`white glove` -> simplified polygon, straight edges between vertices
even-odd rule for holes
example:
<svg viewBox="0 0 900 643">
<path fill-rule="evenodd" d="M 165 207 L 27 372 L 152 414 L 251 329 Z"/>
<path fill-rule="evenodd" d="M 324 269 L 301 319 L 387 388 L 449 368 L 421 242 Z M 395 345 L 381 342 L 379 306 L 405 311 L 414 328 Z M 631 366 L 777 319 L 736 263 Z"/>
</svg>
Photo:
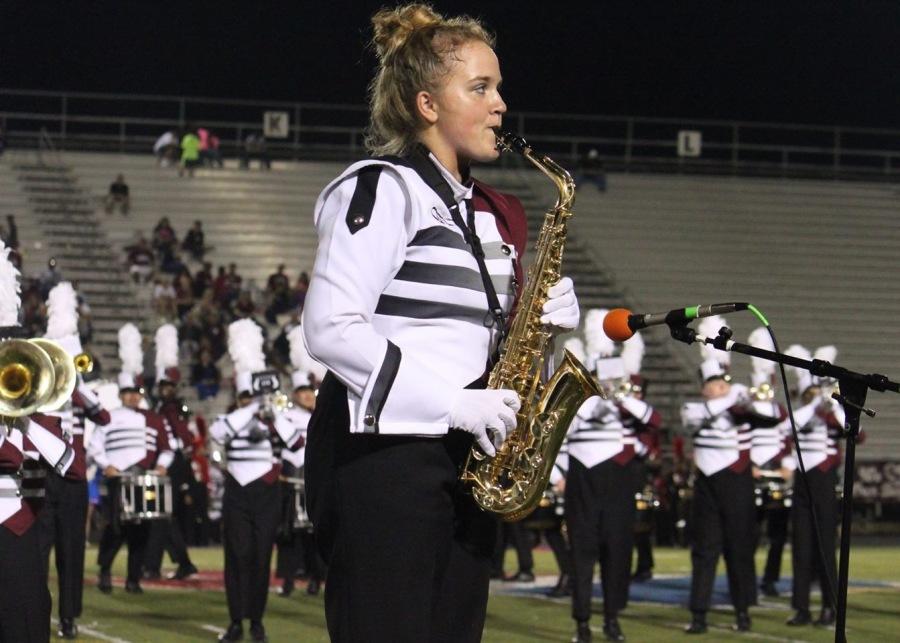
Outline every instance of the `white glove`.
<svg viewBox="0 0 900 643">
<path fill-rule="evenodd" d="M 549 288 L 547 293 L 548 297 L 542 308 L 541 324 L 552 326 L 561 331 L 569 331 L 578 328 L 580 320 L 580 312 L 577 299 L 575 295 L 573 281 L 568 277 L 563 277 L 560 281 Z"/>
<path fill-rule="evenodd" d="M 463 389 L 457 395 L 450 413 L 450 427 L 468 432 L 475 436 L 476 441 L 483 452 L 492 458 L 496 453 L 496 449 L 502 445 L 508 432 L 517 425 L 516 413 L 521 405 L 516 391 L 504 389 L 495 390 Z"/>
</svg>

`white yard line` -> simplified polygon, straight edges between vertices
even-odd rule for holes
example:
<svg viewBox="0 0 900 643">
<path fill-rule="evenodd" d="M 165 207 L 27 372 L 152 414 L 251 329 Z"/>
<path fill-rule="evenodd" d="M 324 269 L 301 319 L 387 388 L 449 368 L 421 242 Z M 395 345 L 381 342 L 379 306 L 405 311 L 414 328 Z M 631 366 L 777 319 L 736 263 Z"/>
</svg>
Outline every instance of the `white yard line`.
<svg viewBox="0 0 900 643">
<path fill-rule="evenodd" d="M 742 638 L 748 638 L 769 641 L 774 641 L 780 643 L 805 643 L 805 639 L 794 639 L 753 632 L 749 632 L 741 632 L 739 633 Z M 737 634 L 730 626 L 718 625 L 709 625 L 709 632 L 719 631 Z M 672 627 L 680 631 L 685 626 L 685 622 L 669 622 L 665 624 Z"/>
<path fill-rule="evenodd" d="M 132 643 L 128 640 L 105 634 L 92 628 L 99 624 L 95 621 L 88 625 L 80 623 L 76 623 L 80 634 L 86 634 L 98 639 L 112 643 Z M 54 625 L 58 625 L 58 620 L 54 618 L 53 621 Z"/>
<path fill-rule="evenodd" d="M 216 634 L 223 634 L 227 631 L 223 628 L 219 627 L 209 624 L 197 624 L 201 629 L 212 632 Z"/>
</svg>

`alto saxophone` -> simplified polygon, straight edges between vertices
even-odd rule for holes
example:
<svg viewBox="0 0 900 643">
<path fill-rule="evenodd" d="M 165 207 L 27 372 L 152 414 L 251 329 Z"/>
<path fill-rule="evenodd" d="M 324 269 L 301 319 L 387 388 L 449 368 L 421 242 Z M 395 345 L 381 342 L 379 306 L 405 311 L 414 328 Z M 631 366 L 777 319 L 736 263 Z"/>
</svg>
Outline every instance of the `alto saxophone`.
<svg viewBox="0 0 900 643">
<path fill-rule="evenodd" d="M 570 174 L 547 156 L 535 154 L 525 140 L 510 134 L 497 131 L 497 147 L 502 151 L 515 151 L 523 156 L 552 180 L 559 191 L 558 203 L 546 213 L 536 246 L 536 259 L 529 268 L 517 311 L 497 363 L 489 374 L 488 389 L 515 389 L 521 401 L 516 428 L 510 433 L 494 457 L 489 457 L 473 445 L 460 476 L 461 481 L 470 485 L 474 499 L 484 510 L 497 514 L 505 521 L 516 521 L 528 515 L 539 503 L 547 486 L 551 472 L 569 426 L 581 404 L 591 396 L 605 396 L 587 369 L 566 349 L 560 365 L 546 382 L 542 381 L 546 362 L 552 354 L 552 334 L 539 322 L 548 289 L 560 279 L 560 266 L 566 238 L 567 225 L 575 195 L 575 184 Z"/>
</svg>

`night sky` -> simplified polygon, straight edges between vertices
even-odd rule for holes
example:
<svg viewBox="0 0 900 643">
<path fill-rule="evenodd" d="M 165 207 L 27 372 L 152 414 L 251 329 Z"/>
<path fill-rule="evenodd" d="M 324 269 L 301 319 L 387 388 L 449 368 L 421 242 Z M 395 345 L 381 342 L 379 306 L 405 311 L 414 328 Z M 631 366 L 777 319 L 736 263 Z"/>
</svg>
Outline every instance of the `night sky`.
<svg viewBox="0 0 900 643">
<path fill-rule="evenodd" d="M 433 6 L 445 13 L 466 12 L 480 17 L 498 34 L 498 52 L 505 81 L 504 96 L 511 110 L 707 118 L 900 127 L 900 2 L 892 0 L 839 1 L 672 1 L 520 2 L 437 0 Z M 370 15 L 385 1 L 290 2 L 51 2 L 4 0 L 0 5 L 0 87 L 363 103 L 375 56 L 366 49 Z"/>
</svg>

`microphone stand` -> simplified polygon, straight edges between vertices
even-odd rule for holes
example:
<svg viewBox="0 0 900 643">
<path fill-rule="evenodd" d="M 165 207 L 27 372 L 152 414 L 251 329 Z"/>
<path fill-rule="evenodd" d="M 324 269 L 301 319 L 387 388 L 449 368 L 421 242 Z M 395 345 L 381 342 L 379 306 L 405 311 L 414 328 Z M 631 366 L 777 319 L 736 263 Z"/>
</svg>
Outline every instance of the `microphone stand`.
<svg viewBox="0 0 900 643">
<path fill-rule="evenodd" d="M 697 342 L 709 344 L 720 350 L 736 352 L 809 371 L 813 375 L 838 380 L 840 392 L 832 395 L 843 407 L 845 414 L 844 436 L 846 440 L 841 521 L 840 559 L 838 574 L 835 637 L 835 643 L 846 643 L 846 617 L 853 493 L 855 469 L 855 451 L 861 413 L 873 418 L 877 412 L 864 406 L 868 390 L 900 392 L 900 385 L 881 374 L 863 374 L 840 367 L 823 360 L 806 360 L 732 341 L 732 330 L 726 327 L 721 328 L 717 337 L 709 338 L 701 336 L 685 322 L 668 324 L 672 338 L 688 344 Z"/>
</svg>

